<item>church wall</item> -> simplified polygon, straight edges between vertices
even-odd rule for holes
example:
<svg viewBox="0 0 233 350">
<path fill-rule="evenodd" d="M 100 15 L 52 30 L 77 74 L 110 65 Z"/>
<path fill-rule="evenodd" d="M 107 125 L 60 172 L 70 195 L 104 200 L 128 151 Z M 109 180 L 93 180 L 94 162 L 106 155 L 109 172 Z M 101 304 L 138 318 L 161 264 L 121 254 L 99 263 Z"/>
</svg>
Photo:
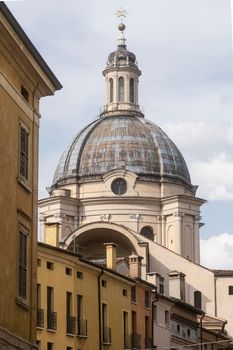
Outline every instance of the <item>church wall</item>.
<svg viewBox="0 0 233 350">
<path fill-rule="evenodd" d="M 202 292 L 202 304 L 203 310 L 213 315 L 215 311 L 215 307 L 214 303 L 215 299 L 214 284 L 214 277 L 213 272 L 199 265 L 195 264 L 190 261 L 167 249 L 159 245 L 148 240 L 150 253 L 150 270 L 158 272 L 161 276 L 165 278 L 165 294 L 168 295 L 169 293 L 168 282 L 168 278 L 167 274 L 171 271 L 175 270 L 183 273 L 186 275 L 185 280 L 185 284 L 186 288 L 185 292 L 186 298 L 186 302 L 192 305 L 194 304 L 194 291 L 198 290 Z"/>
<path fill-rule="evenodd" d="M 233 333 L 233 314 L 232 310 L 233 300 L 233 295 L 229 293 L 229 287 L 233 285 L 233 275 L 228 275 L 230 276 L 224 275 L 226 276 L 216 276 L 216 288 L 217 306 L 216 310 L 217 314 L 218 317 L 226 319 L 228 321 L 225 327 L 228 332 L 232 335 Z"/>
</svg>

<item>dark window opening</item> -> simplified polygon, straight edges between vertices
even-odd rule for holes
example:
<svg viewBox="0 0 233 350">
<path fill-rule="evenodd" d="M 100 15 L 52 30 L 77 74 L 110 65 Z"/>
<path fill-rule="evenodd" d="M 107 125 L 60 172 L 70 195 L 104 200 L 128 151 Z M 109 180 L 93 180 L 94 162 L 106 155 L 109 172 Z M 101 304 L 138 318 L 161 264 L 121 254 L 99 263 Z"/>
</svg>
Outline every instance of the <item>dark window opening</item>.
<svg viewBox="0 0 233 350">
<path fill-rule="evenodd" d="M 122 178 L 118 178 L 114 180 L 111 185 L 111 188 L 114 194 L 118 195 L 122 195 L 122 194 L 126 193 L 127 189 L 127 185 L 126 181 Z"/>
<path fill-rule="evenodd" d="M 109 81 L 109 88 L 110 98 L 110 102 L 113 102 L 113 80 L 112 77 Z"/>
<path fill-rule="evenodd" d="M 71 268 L 67 268 L 66 266 L 66 275 L 70 275 L 71 277 L 72 273 L 72 269 Z"/>
<path fill-rule="evenodd" d="M 199 291 L 195 291 L 194 294 L 194 306 L 199 309 L 201 310 L 202 308 L 202 293 Z"/>
<path fill-rule="evenodd" d="M 52 270 L 54 269 L 54 264 L 51 262 L 47 261 L 47 269 Z"/>
<path fill-rule="evenodd" d="M 83 279 L 83 272 L 77 271 L 77 278 L 82 279 Z"/>
<path fill-rule="evenodd" d="M 150 226 L 146 226 L 142 228 L 140 234 L 149 239 L 153 241 L 154 239 L 154 235 L 153 230 Z"/>
<path fill-rule="evenodd" d="M 124 78 L 122 77 L 121 76 L 118 80 L 118 95 L 119 95 L 118 97 L 120 102 L 123 102 L 124 100 Z"/>
<path fill-rule="evenodd" d="M 24 86 L 21 86 L 21 94 L 26 101 L 29 102 L 29 93 L 25 88 Z"/>
<path fill-rule="evenodd" d="M 130 102 L 134 103 L 134 80 L 132 77 L 130 80 Z"/>
</svg>

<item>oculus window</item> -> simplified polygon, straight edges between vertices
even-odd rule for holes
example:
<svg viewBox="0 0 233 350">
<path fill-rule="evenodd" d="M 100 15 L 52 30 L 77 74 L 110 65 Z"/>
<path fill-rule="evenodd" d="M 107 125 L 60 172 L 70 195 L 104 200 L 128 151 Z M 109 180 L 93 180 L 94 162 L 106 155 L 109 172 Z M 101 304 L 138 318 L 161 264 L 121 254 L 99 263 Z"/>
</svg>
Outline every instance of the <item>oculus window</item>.
<svg viewBox="0 0 233 350">
<path fill-rule="evenodd" d="M 121 195 L 125 193 L 126 193 L 127 189 L 127 185 L 126 181 L 122 178 L 118 178 L 114 180 L 111 185 L 112 192 L 117 195 Z"/>
</svg>

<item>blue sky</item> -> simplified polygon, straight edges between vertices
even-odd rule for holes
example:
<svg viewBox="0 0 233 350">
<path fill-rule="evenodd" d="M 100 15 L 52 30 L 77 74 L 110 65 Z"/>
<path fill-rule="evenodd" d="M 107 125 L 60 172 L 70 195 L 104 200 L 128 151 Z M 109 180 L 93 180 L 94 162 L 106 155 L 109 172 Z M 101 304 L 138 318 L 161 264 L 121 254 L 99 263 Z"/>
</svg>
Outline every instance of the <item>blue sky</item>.
<svg viewBox="0 0 233 350">
<path fill-rule="evenodd" d="M 115 49 L 118 35 L 117 26 L 119 21 L 114 14 L 121 6 L 127 10 L 126 35 L 128 48 L 136 54 L 141 71 L 139 101 L 145 112 L 146 117 L 162 127 L 182 152 L 189 168 L 193 184 L 199 185 L 197 195 L 208 200 L 202 211 L 202 220 L 206 225 L 201 229 L 201 236 L 205 244 L 214 239 L 217 247 L 225 241 L 227 235 L 228 243 L 233 245 L 233 226 L 232 222 L 233 206 L 233 66 L 230 0 L 148 0 L 144 2 L 137 0 L 104 0 L 98 1 L 88 0 L 84 2 L 71 0 L 65 2 L 60 0 L 38 1 L 27 1 L 7 2 L 10 9 L 63 85 L 63 89 L 54 96 L 41 100 L 40 159 L 40 173 L 39 198 L 47 195 L 45 187 L 50 185 L 56 165 L 61 154 L 78 130 L 97 116 L 104 103 L 105 84 L 102 74 L 108 54 Z M 228 255 L 224 255 L 223 267 L 233 262 Z M 208 263 L 203 256 L 203 262 Z"/>
</svg>

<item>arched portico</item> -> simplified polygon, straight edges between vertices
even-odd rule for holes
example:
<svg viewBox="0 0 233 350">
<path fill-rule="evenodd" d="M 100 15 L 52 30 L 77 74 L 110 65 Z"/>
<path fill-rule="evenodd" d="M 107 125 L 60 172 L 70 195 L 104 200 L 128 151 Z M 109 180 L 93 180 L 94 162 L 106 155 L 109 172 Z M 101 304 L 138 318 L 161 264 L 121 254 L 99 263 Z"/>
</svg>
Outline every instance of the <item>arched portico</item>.
<svg viewBox="0 0 233 350">
<path fill-rule="evenodd" d="M 96 222 L 89 224 L 85 225 L 74 231 L 70 234 L 64 239 L 64 248 L 66 249 L 75 251 L 80 253 L 83 257 L 100 259 L 105 257 L 105 250 L 104 243 L 108 243 L 110 242 L 114 243 L 118 246 L 117 253 L 117 257 L 127 257 L 133 253 L 134 254 L 141 255 L 142 253 L 139 244 L 141 241 L 136 237 L 134 233 L 124 226 L 106 222 Z"/>
</svg>

